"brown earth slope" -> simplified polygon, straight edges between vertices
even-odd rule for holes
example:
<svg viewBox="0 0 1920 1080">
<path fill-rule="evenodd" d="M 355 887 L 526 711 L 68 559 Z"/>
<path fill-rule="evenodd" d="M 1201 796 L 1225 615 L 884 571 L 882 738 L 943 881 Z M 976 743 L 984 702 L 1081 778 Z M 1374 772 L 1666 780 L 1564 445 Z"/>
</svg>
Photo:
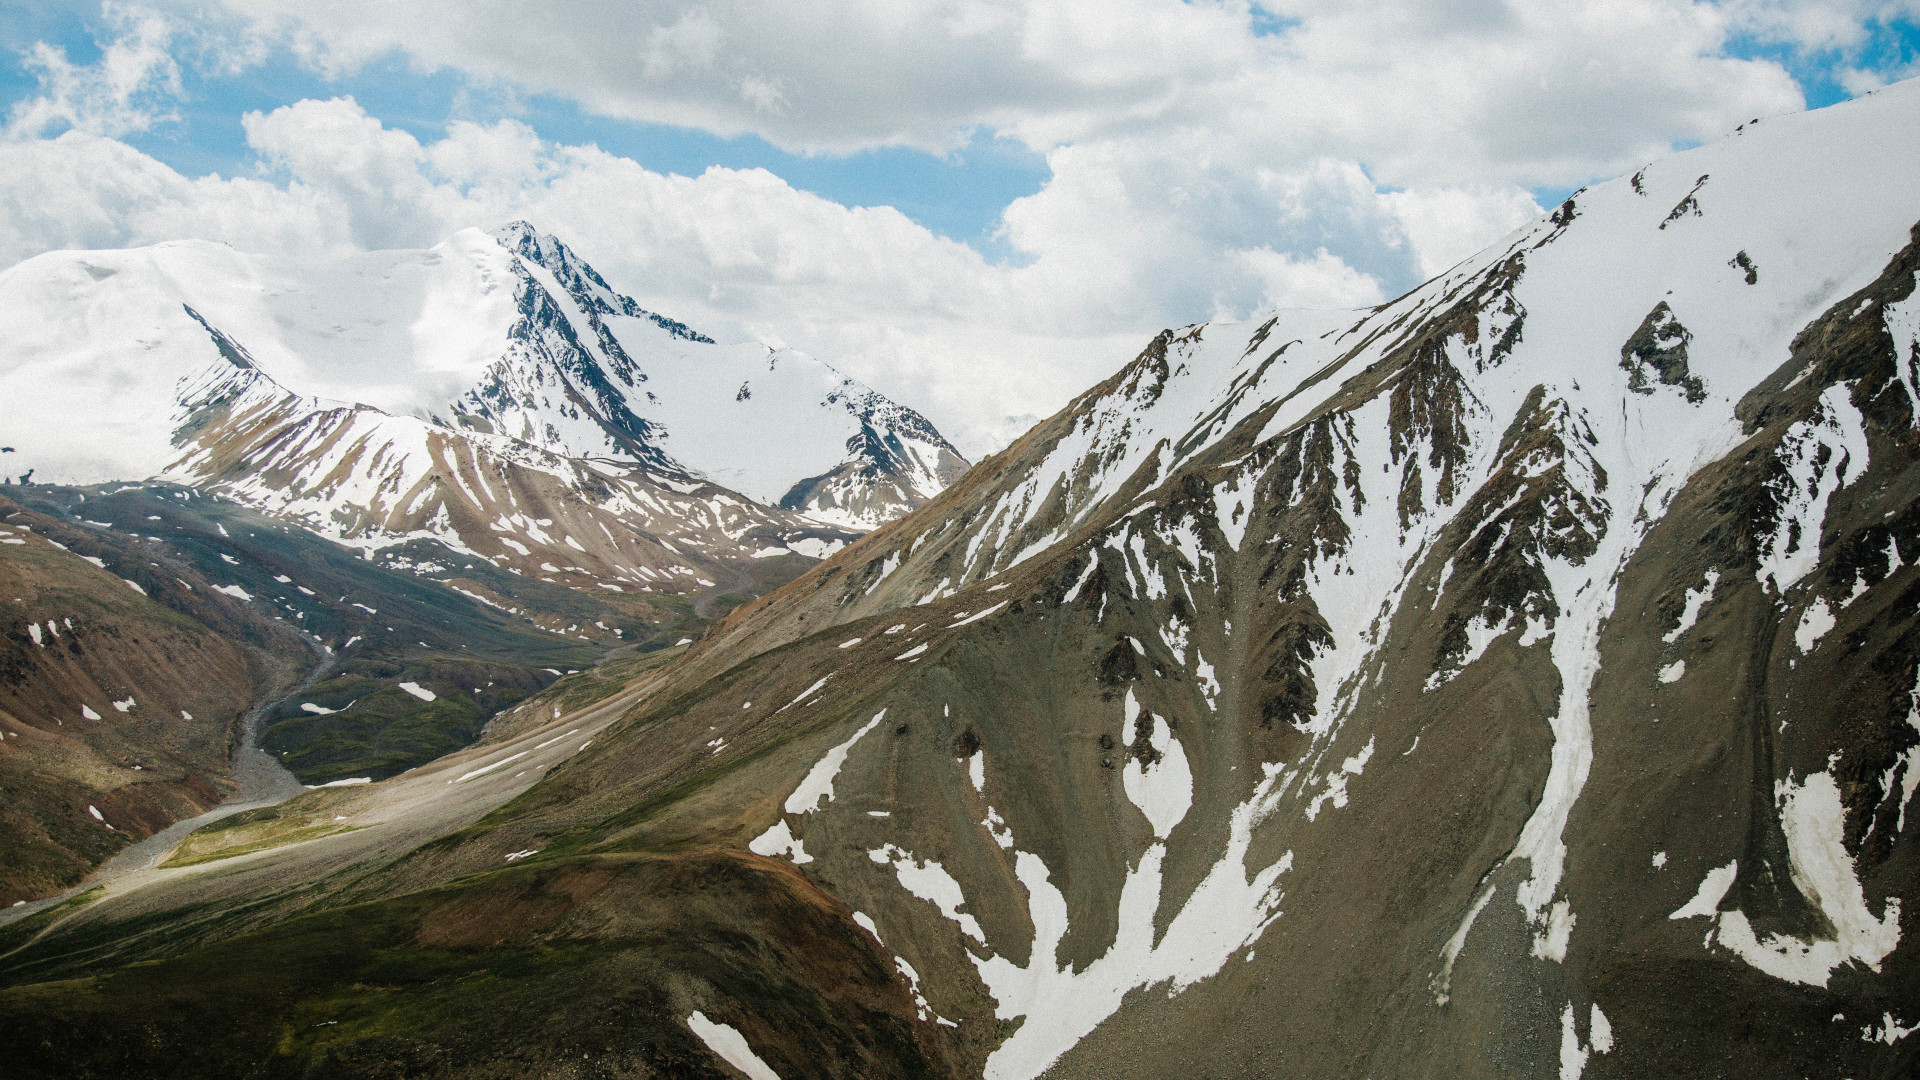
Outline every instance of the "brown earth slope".
<svg viewBox="0 0 1920 1080">
<path fill-rule="evenodd" d="M 172 823 L 211 808 L 230 791 L 230 761 L 244 713 L 275 684 L 298 676 L 309 653 L 296 636 L 245 610 L 245 605 L 216 593 L 205 579 L 143 574 L 149 585 L 137 587 L 80 555 L 114 541 L 0 500 L 0 665 L 0 790 L 0 905 L 57 891 L 76 882 L 105 856 Z"/>
</svg>

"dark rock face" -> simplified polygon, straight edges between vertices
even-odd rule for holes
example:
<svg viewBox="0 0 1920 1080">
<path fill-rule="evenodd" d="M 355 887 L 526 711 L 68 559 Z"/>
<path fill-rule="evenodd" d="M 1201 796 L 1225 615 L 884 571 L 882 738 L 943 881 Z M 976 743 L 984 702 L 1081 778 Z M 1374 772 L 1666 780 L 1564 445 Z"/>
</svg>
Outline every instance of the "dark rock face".
<svg viewBox="0 0 1920 1080">
<path fill-rule="evenodd" d="M 1697 404 L 1705 399 L 1705 390 L 1699 378 L 1690 375 L 1687 362 L 1687 347 L 1693 336 L 1675 317 L 1666 302 L 1662 301 L 1653 309 L 1621 349 L 1621 366 L 1629 372 L 1629 389 L 1642 394 L 1653 394 L 1655 382 L 1681 389 L 1689 402 Z"/>
<path fill-rule="evenodd" d="M 630 297 L 616 293 L 600 274 L 578 257 L 558 238 L 540 233 L 528 222 L 518 220 L 497 231 L 496 236 L 514 253 L 550 271 L 578 306 L 596 315 L 617 314 L 647 319 L 676 338 L 698 343 L 713 344 L 714 340 L 681 322 L 642 308 Z"/>
<path fill-rule="evenodd" d="M 500 239 L 517 255 L 551 272 L 586 320 L 593 337 L 591 350 L 582 340 L 571 319 L 524 266 L 515 265 L 519 318 L 508 332 L 507 354 L 454 405 L 455 420 L 469 427 L 511 435 L 544 447 L 566 446 L 566 440 L 557 429 L 530 430 L 531 419 L 554 407 L 571 419 L 587 419 L 602 429 L 610 448 L 649 469 L 683 478 L 686 470 L 662 448 L 663 433 L 628 407 L 629 393 L 647 377 L 600 317 L 614 313 L 649 318 L 678 338 L 711 344 L 711 339 L 637 306 L 631 298 L 613 293 L 604 280 L 557 239 L 540 235 L 523 222 L 502 229 Z"/>
</svg>

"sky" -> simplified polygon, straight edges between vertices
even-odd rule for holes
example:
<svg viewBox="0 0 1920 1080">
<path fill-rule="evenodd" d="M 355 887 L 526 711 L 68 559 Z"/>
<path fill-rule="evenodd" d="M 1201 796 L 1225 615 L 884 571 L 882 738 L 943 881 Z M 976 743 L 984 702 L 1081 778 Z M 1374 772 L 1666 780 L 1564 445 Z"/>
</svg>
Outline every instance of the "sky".
<svg viewBox="0 0 1920 1080">
<path fill-rule="evenodd" d="M 488 0 L 160 0 L 95 3 L 14 0 L 0 10 L 0 267 L 54 249 L 211 238 L 248 251 L 309 257 L 434 244 L 459 229 L 525 219 L 563 238 L 624 293 L 723 340 L 756 340 L 806 350 L 925 414 L 971 458 L 994 451 L 1134 356 L 1160 327 L 1249 318 L 1274 307 L 1363 307 L 1395 296 L 1504 235 L 1573 191 L 1766 116 L 1825 106 L 1920 73 L 1920 0 L 927 0 L 555 0 L 541 6 Z"/>
</svg>

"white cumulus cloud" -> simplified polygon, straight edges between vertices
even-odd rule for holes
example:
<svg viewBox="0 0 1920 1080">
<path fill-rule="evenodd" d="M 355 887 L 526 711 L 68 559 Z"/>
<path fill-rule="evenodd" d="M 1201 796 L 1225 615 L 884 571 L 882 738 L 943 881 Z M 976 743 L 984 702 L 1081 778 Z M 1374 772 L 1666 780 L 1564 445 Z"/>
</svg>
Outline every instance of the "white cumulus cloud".
<svg viewBox="0 0 1920 1080">
<path fill-rule="evenodd" d="M 22 66 L 38 78 L 40 93 L 13 103 L 8 109 L 4 132 L 9 139 L 31 138 L 73 130 L 97 135 L 116 136 L 145 130 L 178 116 L 172 104 L 181 92 L 181 72 L 170 51 L 173 24 L 156 12 L 111 3 L 104 5 L 103 16 L 116 35 L 93 65 L 74 65 L 63 48 L 40 41 L 22 59 Z"/>
<path fill-rule="evenodd" d="M 300 0 L 159 0 L 151 7 L 109 6 L 101 60 L 81 66 L 47 45 L 26 57 L 41 91 L 12 105 L 0 149 L 0 262 L 68 246 L 119 246 L 198 236 L 253 250 L 328 252 L 432 244 L 458 228 L 524 218 L 560 235 L 640 302 L 723 337 L 756 337 L 809 350 L 925 412 L 970 454 L 995 448 L 1130 357 L 1161 326 L 1252 315 L 1267 307 L 1375 304 L 1495 240 L 1539 211 L 1532 193 L 1625 172 L 1676 146 L 1717 136 L 1750 118 L 1801 108 L 1801 90 L 1779 64 L 1727 55 L 1735 37 L 1848 56 L 1915 0 L 1592 0 L 1384 0 L 1359 6 L 1345 0 L 935 0 L 926 4 L 573 0 L 534 8 L 501 0 Z M 1046 158 L 1048 180 L 1000 215 L 1005 264 L 936 234 L 891 207 L 849 207 L 798 189 L 767 170 L 712 168 L 696 176 L 665 175 L 593 146 L 555 143 L 520 119 L 454 120 L 428 138 L 383 122 L 345 93 L 357 70 L 398 58 L 413 73 L 447 72 L 493 96 L 553 95 L 601 116 L 760 137 L 794 154 L 838 154 L 892 145 L 947 154 L 986 136 L 1013 139 Z M 341 94 L 246 115 L 242 125 L 259 170 L 236 178 L 188 177 L 114 139 L 166 123 L 181 91 L 178 55 L 196 70 L 232 70 L 290 55 L 343 85 Z M 1849 78 L 1864 87 L 1891 76 L 1861 55 Z"/>
</svg>

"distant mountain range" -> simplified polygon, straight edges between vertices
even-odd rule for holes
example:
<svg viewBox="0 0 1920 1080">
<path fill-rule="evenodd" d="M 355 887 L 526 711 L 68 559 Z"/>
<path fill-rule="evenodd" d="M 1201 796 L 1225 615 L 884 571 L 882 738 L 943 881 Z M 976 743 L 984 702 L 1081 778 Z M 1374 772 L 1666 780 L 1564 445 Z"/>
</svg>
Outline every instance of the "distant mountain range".
<svg viewBox="0 0 1920 1080">
<path fill-rule="evenodd" d="M 616 555 L 602 543 L 595 570 L 612 579 L 702 572 L 696 560 L 783 546 L 815 555 L 924 503 L 969 467 L 926 419 L 803 353 L 751 344 L 727 347 L 618 293 L 560 240 L 517 222 L 489 234 L 469 229 L 426 251 L 377 251 L 330 261 L 303 262 L 244 254 L 218 243 L 178 242 L 121 251 L 50 252 L 0 273 L 0 303 L 16 329 L 0 349 L 0 392 L 14 407 L 0 424 L 7 474 L 46 483 L 84 484 L 160 477 L 219 491 L 347 542 L 376 549 L 422 533 L 509 560 L 521 547 L 563 557 L 620 520 L 636 533 L 707 550 Z M 562 490 L 593 508 L 565 544 L 517 521 L 522 493 L 537 503 Z"/>
</svg>

